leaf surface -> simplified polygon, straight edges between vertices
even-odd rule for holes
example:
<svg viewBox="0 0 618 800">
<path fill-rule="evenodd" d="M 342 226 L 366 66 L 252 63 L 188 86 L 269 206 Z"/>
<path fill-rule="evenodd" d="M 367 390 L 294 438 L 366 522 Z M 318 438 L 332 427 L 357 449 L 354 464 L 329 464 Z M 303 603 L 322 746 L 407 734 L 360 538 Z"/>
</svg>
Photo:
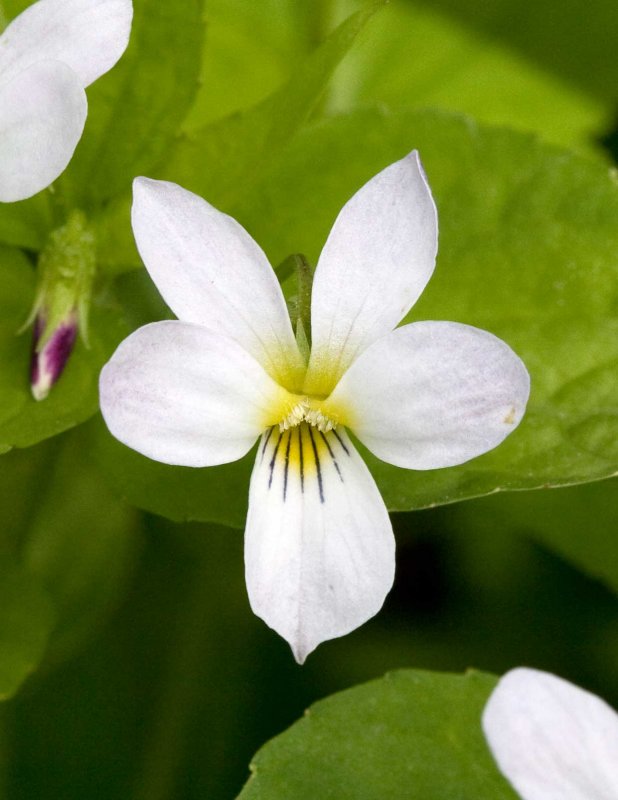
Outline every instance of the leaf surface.
<svg viewBox="0 0 618 800">
<path fill-rule="evenodd" d="M 328 800 L 453 800 L 457 798 L 476 798 L 480 800 L 515 800 L 516 796 L 497 771 L 483 738 L 480 722 L 483 707 L 496 681 L 491 675 L 473 672 L 462 676 L 407 670 L 388 674 L 383 678 L 339 693 L 317 703 L 308 710 L 304 718 L 267 744 L 257 753 L 251 766 L 252 776 L 239 796 L 239 800 L 301 800 L 318 797 Z"/>
<path fill-rule="evenodd" d="M 54 621 L 54 612 L 52 602 L 37 580 L 15 564 L 3 559 L 0 563 L 0 700 L 6 700 L 14 694 L 29 674 L 35 669 L 43 655 Z"/>
<path fill-rule="evenodd" d="M 311 55 L 282 88 L 252 108 L 229 116 L 185 135 L 178 143 L 172 158 L 165 170 L 165 176 L 204 197 L 213 204 L 227 210 L 247 194 L 247 190 L 278 158 L 281 149 L 306 121 L 325 90 L 334 70 L 347 53 L 360 32 L 383 2 L 368 5 L 343 22 Z"/>
</svg>

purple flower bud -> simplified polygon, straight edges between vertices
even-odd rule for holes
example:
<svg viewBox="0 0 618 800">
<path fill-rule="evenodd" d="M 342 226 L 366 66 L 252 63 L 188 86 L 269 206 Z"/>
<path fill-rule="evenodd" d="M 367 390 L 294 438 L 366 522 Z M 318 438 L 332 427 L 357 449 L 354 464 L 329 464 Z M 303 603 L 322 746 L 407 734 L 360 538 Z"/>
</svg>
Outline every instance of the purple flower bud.
<svg viewBox="0 0 618 800">
<path fill-rule="evenodd" d="M 34 328 L 32 357 L 31 362 L 31 389 L 33 396 L 37 401 L 45 399 L 53 385 L 57 382 L 65 367 L 74 345 L 77 334 L 77 318 L 75 312 L 71 312 L 56 328 L 41 348 L 37 347 L 45 328 L 45 321 L 41 314 L 37 315 Z"/>
</svg>

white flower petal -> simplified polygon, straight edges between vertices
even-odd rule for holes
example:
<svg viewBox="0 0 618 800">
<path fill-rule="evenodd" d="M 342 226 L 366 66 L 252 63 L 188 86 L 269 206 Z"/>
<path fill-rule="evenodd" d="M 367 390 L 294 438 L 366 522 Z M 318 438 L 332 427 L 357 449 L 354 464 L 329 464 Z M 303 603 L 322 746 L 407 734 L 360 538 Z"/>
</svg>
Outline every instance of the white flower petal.
<svg viewBox="0 0 618 800">
<path fill-rule="evenodd" d="M 369 471 L 342 429 L 323 434 L 305 423 L 280 434 L 278 427 L 265 434 L 259 448 L 251 481 L 245 543 L 246 581 L 252 610 L 289 642 L 299 664 L 322 641 L 341 636 L 354 629 L 378 612 L 393 582 L 394 570 L 394 539 L 387 511 Z"/>
<path fill-rule="evenodd" d="M 483 716 L 483 729 L 498 766 L 524 800 L 615 800 L 618 796 L 618 715 L 600 698 L 558 677 L 531 669 L 519 668 L 508 673 L 501 679 L 486 705 Z"/>
<path fill-rule="evenodd" d="M 286 373 L 289 364 L 302 372 L 303 366 L 279 283 L 264 253 L 238 222 L 214 208 L 203 199 L 173 183 L 138 177 L 134 182 L 134 199 L 132 213 L 133 229 L 139 251 L 150 274 L 165 301 L 180 320 L 203 325 L 234 338 L 263 365 L 272 376 L 284 383 L 291 383 Z"/>
<path fill-rule="evenodd" d="M 236 460 L 245 454 L 268 424 L 272 424 L 271 415 L 283 393 L 256 361 L 233 340 L 200 327 L 174 320 L 150 324 L 139 329 L 122 342 L 101 373 L 100 382 L 101 411 L 111 433 L 124 444 L 151 458 L 165 463 L 197 467 L 214 465 Z"/>
<path fill-rule="evenodd" d="M 311 392 L 314 383 L 319 390 L 330 382 L 332 387 L 358 354 L 376 339 L 393 329 L 417 300 L 433 272 L 437 247 L 437 212 L 417 152 L 413 151 L 408 156 L 384 169 L 357 192 L 341 210 L 320 256 L 312 289 L 312 348 L 307 391 Z"/>
<path fill-rule="evenodd" d="M 375 455 L 387 462 L 406 468 L 422 470 L 451 466 L 462 463 L 495 447 L 517 426 L 523 416 L 529 393 L 529 376 L 523 362 L 504 342 L 486 331 L 458 323 L 432 321 L 415 323 L 396 329 L 371 346 L 354 362 L 329 399 L 326 414 L 331 406 L 335 417 L 339 417 Z"/>
<path fill-rule="evenodd" d="M 78 75 L 83 89 L 114 66 L 127 47 L 133 13 L 131 0 L 39 0 L 12 21 L 0 37 L 0 83 L 9 80 L 31 65 L 42 60 L 56 60 L 65 63 Z"/>
<path fill-rule="evenodd" d="M 7 84 L 0 87 L 0 202 L 12 202 L 28 198 L 46 187 L 61 174 L 69 162 L 82 133 L 87 113 L 86 95 L 75 73 L 63 63 L 51 61 L 42 61 L 27 69 Z"/>
</svg>

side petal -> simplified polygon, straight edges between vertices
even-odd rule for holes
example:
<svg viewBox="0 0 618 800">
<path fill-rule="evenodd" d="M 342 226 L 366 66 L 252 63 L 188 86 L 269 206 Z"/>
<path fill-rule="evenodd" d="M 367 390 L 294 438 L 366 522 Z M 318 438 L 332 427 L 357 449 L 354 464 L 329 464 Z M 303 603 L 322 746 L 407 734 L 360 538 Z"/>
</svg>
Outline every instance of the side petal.
<svg viewBox="0 0 618 800">
<path fill-rule="evenodd" d="M 378 612 L 393 582 L 395 544 L 388 513 L 369 471 L 342 429 L 323 434 L 304 423 L 282 433 L 276 427 L 265 434 L 259 447 L 251 482 L 245 542 L 245 563 L 248 594 L 253 611 L 289 642 L 298 663 L 303 663 L 308 654 L 323 641 L 344 635 L 359 626 Z"/>
<path fill-rule="evenodd" d="M 489 745 L 500 769 L 524 800 L 612 800 L 617 797 L 618 781 L 618 715 L 600 698 L 554 675 L 525 668 L 518 668 L 506 674 L 499 682 L 484 710 L 482 724 Z"/>
<path fill-rule="evenodd" d="M 437 212 L 418 154 L 414 151 L 405 158 L 389 166 L 373 178 L 346 203 L 336 220 L 318 261 L 312 290 L 312 349 L 307 392 L 327 393 L 356 357 L 371 343 L 394 328 L 417 300 L 433 272 L 437 248 Z"/>
<path fill-rule="evenodd" d="M 78 75 L 83 89 L 114 66 L 125 50 L 128 44 L 133 12 L 131 0 L 40 0 L 27 8 L 12 21 L 0 37 L 0 80 L 4 82 L 40 60 L 56 60 L 65 63 Z"/>
<path fill-rule="evenodd" d="M 279 408 L 284 392 L 264 371 L 260 365 L 233 340 L 197 326 L 175 321 L 166 321 L 147 325 L 137 330 L 121 343 L 100 375 L 100 401 L 102 414 L 111 433 L 124 444 L 153 459 L 164 463 L 196 467 L 210 466 L 237 460 L 249 450 L 259 435 L 281 412 Z"/>
<path fill-rule="evenodd" d="M 324 412 L 347 425 L 374 454 L 385 461 L 405 468 L 423 470 L 457 465 L 494 448 L 518 425 L 524 413 L 529 394 L 529 375 L 522 361 L 504 342 L 486 331 L 458 323 L 429 321 L 415 323 L 396 329 L 371 346 L 352 364 L 325 405 Z"/>
<path fill-rule="evenodd" d="M 13 202 L 30 197 L 45 188 L 61 174 L 68 164 L 82 133 L 87 113 L 87 102 L 85 93 L 78 78 L 70 68 L 60 62 L 40 61 L 0 87 L 0 202 Z"/>
<path fill-rule="evenodd" d="M 276 277 L 264 253 L 238 222 L 210 205 L 205 200 L 173 183 L 142 178 L 134 180 L 132 218 L 133 230 L 140 255 L 163 298 L 179 319 L 203 325 L 234 338 L 263 365 L 274 378 L 285 384 L 297 382 L 297 374 L 287 375 L 288 371 L 303 370 L 303 363 L 295 341 L 283 294 Z"/>
</svg>

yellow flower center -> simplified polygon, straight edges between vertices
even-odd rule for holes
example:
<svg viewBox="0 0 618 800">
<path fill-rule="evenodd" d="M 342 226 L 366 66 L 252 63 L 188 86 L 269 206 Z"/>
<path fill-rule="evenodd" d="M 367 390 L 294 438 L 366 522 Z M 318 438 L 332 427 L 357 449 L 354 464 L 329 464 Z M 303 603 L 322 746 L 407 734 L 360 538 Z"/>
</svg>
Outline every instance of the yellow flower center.
<svg viewBox="0 0 618 800">
<path fill-rule="evenodd" d="M 286 415 L 279 423 L 279 430 L 283 432 L 289 429 L 297 426 L 305 422 L 323 432 L 328 432 L 336 427 L 338 422 L 337 416 L 326 412 L 324 400 L 305 396 L 299 398 Z"/>
<path fill-rule="evenodd" d="M 276 426 L 282 434 L 305 423 L 323 434 L 335 429 L 338 425 L 347 426 L 352 418 L 349 409 L 340 403 L 333 403 L 329 398 L 337 382 L 324 370 L 315 370 L 309 382 L 306 364 L 301 371 L 290 358 L 275 378 L 279 386 L 280 391 L 275 401 L 269 408 L 265 416 L 265 428 Z"/>
</svg>

